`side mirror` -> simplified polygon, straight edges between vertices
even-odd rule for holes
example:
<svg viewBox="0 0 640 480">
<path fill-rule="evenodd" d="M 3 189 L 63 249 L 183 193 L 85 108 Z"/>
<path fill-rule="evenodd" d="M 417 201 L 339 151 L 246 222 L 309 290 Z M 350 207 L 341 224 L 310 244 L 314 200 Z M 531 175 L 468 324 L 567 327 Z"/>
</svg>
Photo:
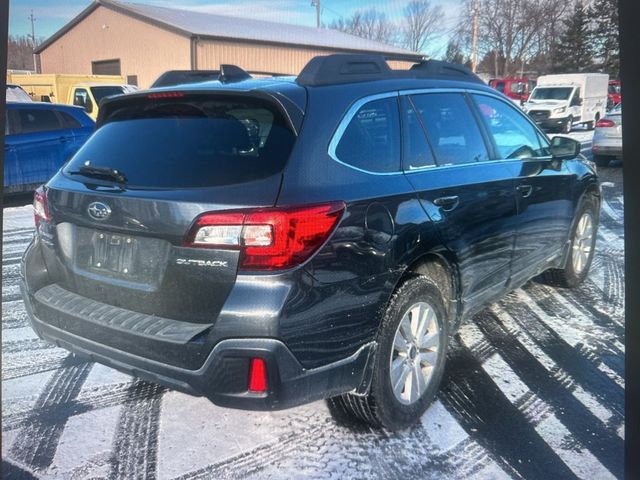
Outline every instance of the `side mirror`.
<svg viewBox="0 0 640 480">
<path fill-rule="evenodd" d="M 575 158 L 581 153 L 581 143 L 569 137 L 560 136 L 556 136 L 551 139 L 550 152 L 553 159 L 562 160 Z"/>
<path fill-rule="evenodd" d="M 517 87 L 517 94 L 520 95 L 524 95 L 525 91 L 525 84 L 521 83 L 519 83 Z"/>
<path fill-rule="evenodd" d="M 85 102 L 84 107 L 85 111 L 89 114 L 92 113 L 93 109 L 93 105 L 90 99 L 87 99 L 89 100 Z"/>
<path fill-rule="evenodd" d="M 51 103 L 51 99 L 49 95 L 42 95 L 40 101 L 43 102 Z"/>
<path fill-rule="evenodd" d="M 571 104 L 571 106 L 582 106 L 583 102 L 584 101 L 580 98 L 575 97 L 577 98 L 572 99 Z"/>
</svg>

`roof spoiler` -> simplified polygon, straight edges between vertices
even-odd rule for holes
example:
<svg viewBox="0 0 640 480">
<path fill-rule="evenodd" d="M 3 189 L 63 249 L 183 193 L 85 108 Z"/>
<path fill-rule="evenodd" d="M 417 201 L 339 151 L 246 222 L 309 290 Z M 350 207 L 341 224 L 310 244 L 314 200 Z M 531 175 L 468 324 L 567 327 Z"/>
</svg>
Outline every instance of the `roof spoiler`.
<svg viewBox="0 0 640 480">
<path fill-rule="evenodd" d="M 325 56 L 317 56 L 311 59 L 298 75 L 296 81 L 299 85 L 308 86 L 318 86 L 397 78 L 438 78 L 442 79 L 467 81 L 485 84 L 480 78 L 465 66 L 437 60 L 426 60 L 413 65 L 409 70 L 395 70 L 391 69 L 382 55 L 356 54 L 333 54 Z"/>
<path fill-rule="evenodd" d="M 226 64 L 220 64 L 220 73 L 218 78 L 221 83 L 231 83 L 238 82 L 252 78 L 252 76 L 244 70 L 236 65 Z"/>
</svg>

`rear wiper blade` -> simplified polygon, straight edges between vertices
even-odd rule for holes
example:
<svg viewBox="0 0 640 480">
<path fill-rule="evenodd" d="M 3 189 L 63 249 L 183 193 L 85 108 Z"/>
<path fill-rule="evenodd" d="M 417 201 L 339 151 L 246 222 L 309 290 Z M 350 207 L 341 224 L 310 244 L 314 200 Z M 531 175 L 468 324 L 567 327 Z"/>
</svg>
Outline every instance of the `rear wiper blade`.
<svg viewBox="0 0 640 480">
<path fill-rule="evenodd" d="M 77 171 L 71 171 L 67 173 L 72 174 L 78 174 L 94 178 L 107 179 L 115 181 L 118 183 L 124 184 L 127 183 L 127 178 L 124 173 L 118 170 L 107 167 L 100 167 L 88 165 L 81 165 Z"/>
</svg>

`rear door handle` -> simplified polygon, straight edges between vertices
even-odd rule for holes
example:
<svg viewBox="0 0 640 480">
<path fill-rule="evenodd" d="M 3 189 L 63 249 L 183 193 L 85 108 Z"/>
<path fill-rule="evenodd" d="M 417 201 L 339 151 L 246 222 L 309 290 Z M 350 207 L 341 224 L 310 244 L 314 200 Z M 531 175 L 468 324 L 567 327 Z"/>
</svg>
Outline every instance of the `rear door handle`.
<svg viewBox="0 0 640 480">
<path fill-rule="evenodd" d="M 433 203 L 444 211 L 450 211 L 456 208 L 459 202 L 459 196 L 443 196 L 445 197 L 440 197 L 434 200 Z"/>
<path fill-rule="evenodd" d="M 523 198 L 526 198 L 530 196 L 533 190 L 533 186 L 524 184 L 522 185 L 518 185 L 516 188 Z"/>
<path fill-rule="evenodd" d="M 65 142 L 69 141 L 69 138 L 64 136 L 60 136 L 62 137 L 59 137 L 59 141 L 62 143 L 67 143 Z"/>
</svg>

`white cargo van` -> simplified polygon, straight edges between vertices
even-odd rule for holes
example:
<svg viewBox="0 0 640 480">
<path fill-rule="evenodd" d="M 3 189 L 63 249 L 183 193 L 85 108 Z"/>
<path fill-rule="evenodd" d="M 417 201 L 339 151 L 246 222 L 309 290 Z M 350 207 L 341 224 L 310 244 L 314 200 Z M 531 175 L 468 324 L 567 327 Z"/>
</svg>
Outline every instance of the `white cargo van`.
<svg viewBox="0 0 640 480">
<path fill-rule="evenodd" d="M 609 75 L 596 73 L 583 73 L 581 74 L 569 74 L 547 75 L 538 77 L 536 87 L 523 107 L 533 120 L 542 128 L 557 130 L 568 133 L 574 124 L 586 124 L 588 129 L 593 129 L 596 123 L 606 112 Z"/>
</svg>

